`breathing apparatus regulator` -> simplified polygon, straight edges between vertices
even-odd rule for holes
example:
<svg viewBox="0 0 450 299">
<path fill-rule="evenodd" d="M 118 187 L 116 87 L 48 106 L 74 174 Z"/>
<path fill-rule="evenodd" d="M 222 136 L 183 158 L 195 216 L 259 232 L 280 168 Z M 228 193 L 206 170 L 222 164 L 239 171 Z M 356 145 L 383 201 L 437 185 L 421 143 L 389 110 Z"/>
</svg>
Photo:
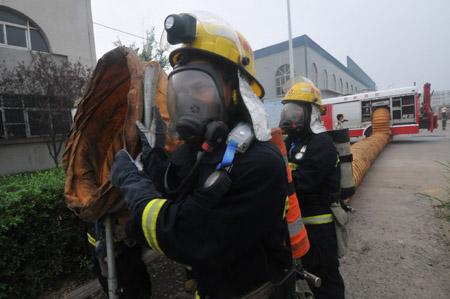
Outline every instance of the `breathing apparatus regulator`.
<svg viewBox="0 0 450 299">
<path fill-rule="evenodd" d="M 171 189 L 168 183 L 168 177 L 171 165 L 170 162 L 166 170 L 164 178 L 164 185 L 165 189 L 169 195 L 173 195 L 178 193 L 190 180 L 193 176 L 197 170 L 206 152 L 212 152 L 226 140 L 228 132 L 228 127 L 224 122 L 220 121 L 212 121 L 207 124 L 206 127 L 205 139 L 202 145 L 202 150 L 198 152 L 197 159 L 193 167 L 185 178 L 176 189 Z"/>
<path fill-rule="evenodd" d="M 236 152 L 241 153 L 246 152 L 254 139 L 254 135 L 251 126 L 241 121 L 229 134 L 227 140 L 227 147 L 221 163 L 218 164 L 215 171 L 208 177 L 204 184 L 204 190 L 213 196 L 220 197 L 226 193 L 231 186 L 232 181 L 229 175 L 233 165 L 232 163 Z"/>
</svg>

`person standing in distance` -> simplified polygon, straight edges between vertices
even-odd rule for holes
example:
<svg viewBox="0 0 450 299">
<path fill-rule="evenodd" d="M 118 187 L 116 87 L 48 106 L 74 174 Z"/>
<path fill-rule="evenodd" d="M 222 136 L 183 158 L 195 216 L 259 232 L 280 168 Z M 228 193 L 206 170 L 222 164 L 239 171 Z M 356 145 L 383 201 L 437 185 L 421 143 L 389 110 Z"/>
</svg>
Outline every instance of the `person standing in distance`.
<svg viewBox="0 0 450 299">
<path fill-rule="evenodd" d="M 337 122 L 335 124 L 334 129 L 336 130 L 345 128 L 344 127 L 344 115 L 342 114 L 337 114 L 336 119 L 337 117 Z"/>
</svg>

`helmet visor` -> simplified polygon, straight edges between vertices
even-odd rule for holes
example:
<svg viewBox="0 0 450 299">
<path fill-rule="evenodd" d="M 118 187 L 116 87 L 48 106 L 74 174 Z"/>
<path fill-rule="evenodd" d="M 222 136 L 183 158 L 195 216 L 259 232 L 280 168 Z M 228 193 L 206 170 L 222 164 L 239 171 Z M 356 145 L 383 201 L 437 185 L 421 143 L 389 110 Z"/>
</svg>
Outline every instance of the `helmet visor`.
<svg viewBox="0 0 450 299">
<path fill-rule="evenodd" d="M 284 131 L 289 134 L 289 132 L 297 131 L 301 131 L 305 127 L 305 123 L 308 118 L 307 116 L 308 110 L 306 106 L 296 104 L 292 103 L 286 103 L 283 107 L 281 114 L 280 122 L 279 127 Z"/>
<path fill-rule="evenodd" d="M 222 120 L 221 94 L 215 80 L 207 72 L 197 69 L 185 69 L 185 70 L 177 72 L 170 76 L 168 81 L 167 96 L 167 103 L 168 111 L 170 116 L 169 133 L 173 138 L 180 138 L 179 134 L 182 135 L 180 131 L 180 123 L 187 124 L 196 130 L 200 135 L 206 124 L 211 121 L 216 120 Z"/>
</svg>

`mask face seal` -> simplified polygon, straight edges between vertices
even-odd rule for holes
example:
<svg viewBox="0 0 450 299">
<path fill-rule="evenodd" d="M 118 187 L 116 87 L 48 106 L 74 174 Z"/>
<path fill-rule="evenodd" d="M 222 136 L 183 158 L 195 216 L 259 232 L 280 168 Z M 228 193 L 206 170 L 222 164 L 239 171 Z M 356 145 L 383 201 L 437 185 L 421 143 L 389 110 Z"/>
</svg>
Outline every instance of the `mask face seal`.
<svg viewBox="0 0 450 299">
<path fill-rule="evenodd" d="M 204 136 L 206 129 L 206 125 L 212 121 L 227 121 L 222 84 L 219 75 L 214 68 L 207 64 L 192 64 L 186 66 L 178 67 L 169 75 L 167 93 L 167 105 L 170 117 L 169 130 L 169 136 L 173 138 L 183 140 L 187 143 L 197 147 L 201 146 L 204 140 Z"/>
<path fill-rule="evenodd" d="M 286 103 L 283 107 L 281 115 L 279 127 L 283 130 L 282 131 L 290 136 L 295 136 L 301 134 L 305 129 L 309 125 L 305 122 L 307 122 L 309 118 L 309 114 L 307 106 L 291 103 Z"/>
</svg>

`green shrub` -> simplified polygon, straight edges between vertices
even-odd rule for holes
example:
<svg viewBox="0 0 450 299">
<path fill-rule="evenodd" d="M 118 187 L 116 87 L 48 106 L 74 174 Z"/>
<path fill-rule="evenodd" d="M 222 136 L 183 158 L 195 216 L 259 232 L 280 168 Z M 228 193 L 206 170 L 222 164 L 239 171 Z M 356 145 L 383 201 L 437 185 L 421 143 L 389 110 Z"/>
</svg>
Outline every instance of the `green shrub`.
<svg viewBox="0 0 450 299">
<path fill-rule="evenodd" d="M 85 237 L 84 224 L 65 206 L 64 189 L 64 174 L 61 168 L 56 168 L 51 170 L 27 174 L 12 175 L 0 177 L 0 298 L 29 298 L 37 296 L 71 273 L 79 275 L 78 278 L 89 273 L 82 273 L 93 269 L 86 265 L 87 249 L 85 243 Z"/>
<path fill-rule="evenodd" d="M 435 197 L 433 198 L 436 200 L 442 205 L 443 211 L 443 216 L 446 220 L 450 222 L 450 161 L 446 161 L 446 163 L 438 162 L 438 161 L 436 162 L 440 164 L 444 167 L 444 171 L 443 175 L 445 178 L 447 183 L 445 187 L 443 188 L 444 190 L 444 198 L 442 199 Z"/>
</svg>

